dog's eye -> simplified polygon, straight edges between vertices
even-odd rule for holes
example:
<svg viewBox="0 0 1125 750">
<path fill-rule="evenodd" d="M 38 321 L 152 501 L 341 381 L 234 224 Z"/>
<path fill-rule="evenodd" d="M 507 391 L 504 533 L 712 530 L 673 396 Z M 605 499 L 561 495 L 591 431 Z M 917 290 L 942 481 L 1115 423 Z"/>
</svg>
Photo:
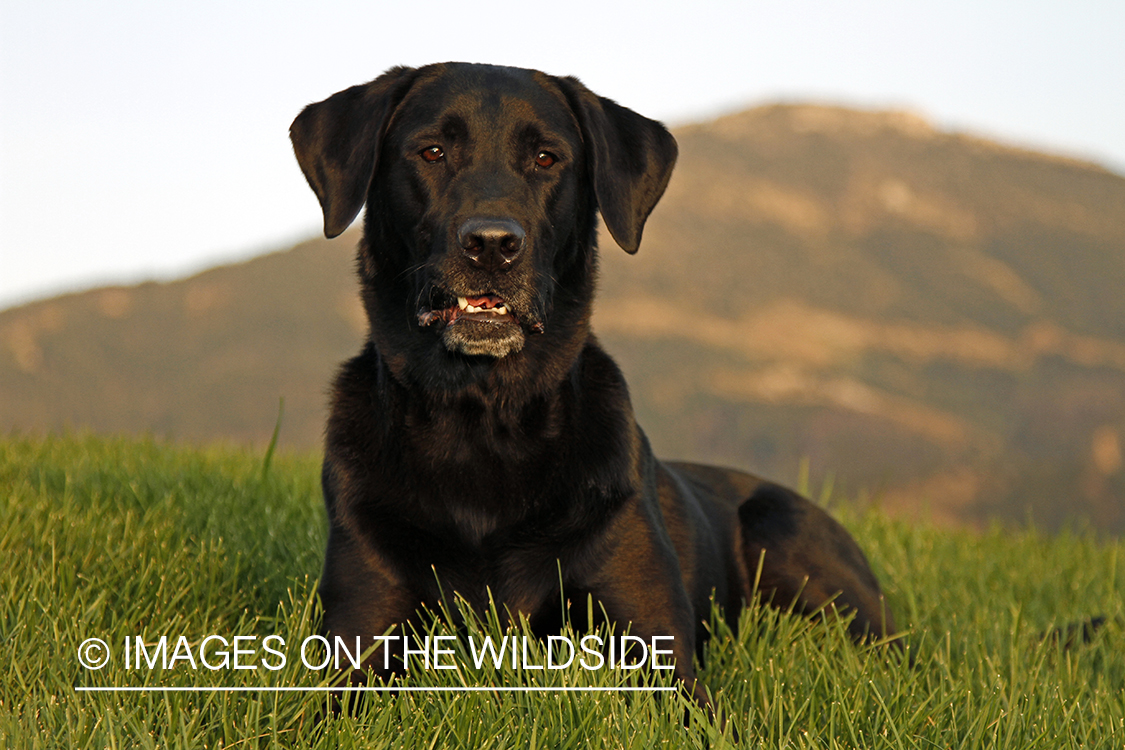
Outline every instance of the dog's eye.
<svg viewBox="0 0 1125 750">
<path fill-rule="evenodd" d="M 444 158 L 444 152 L 441 147 L 436 145 L 425 149 L 420 152 L 421 157 L 426 161 L 432 163 L 439 161 Z"/>
<path fill-rule="evenodd" d="M 545 151 L 540 151 L 535 158 L 535 162 L 538 167 L 545 169 L 549 168 L 557 162 L 557 157 L 552 153 Z"/>
</svg>

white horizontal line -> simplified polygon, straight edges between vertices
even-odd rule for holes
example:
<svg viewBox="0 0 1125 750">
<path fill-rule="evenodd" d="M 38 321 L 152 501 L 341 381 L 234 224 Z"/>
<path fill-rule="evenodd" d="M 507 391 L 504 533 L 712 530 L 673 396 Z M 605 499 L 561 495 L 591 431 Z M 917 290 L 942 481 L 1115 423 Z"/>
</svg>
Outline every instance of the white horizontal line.
<svg viewBox="0 0 1125 750">
<path fill-rule="evenodd" d="M 665 692 L 678 690 L 675 686 L 661 687 L 546 687 L 534 686 L 512 687 L 503 686 L 493 687 L 478 686 L 448 687 L 405 686 L 397 687 L 366 687 L 362 686 L 344 687 L 288 687 L 284 686 L 272 687 L 227 687 L 173 686 L 169 687 L 155 686 L 151 687 L 75 686 L 75 692 Z"/>
</svg>

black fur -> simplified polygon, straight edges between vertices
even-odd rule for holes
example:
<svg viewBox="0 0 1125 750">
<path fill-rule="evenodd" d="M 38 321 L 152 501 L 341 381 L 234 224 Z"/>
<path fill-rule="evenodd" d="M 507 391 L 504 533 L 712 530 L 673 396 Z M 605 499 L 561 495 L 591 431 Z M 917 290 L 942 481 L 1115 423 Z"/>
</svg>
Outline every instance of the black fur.
<svg viewBox="0 0 1125 750">
<path fill-rule="evenodd" d="M 335 382 L 322 477 L 331 530 L 320 589 L 328 633 L 367 638 L 416 619 L 418 609 L 456 591 L 480 611 L 494 601 L 546 631 L 560 622 L 560 573 L 567 598 L 577 603 L 591 595 L 611 618 L 641 636 L 675 636 L 676 674 L 703 704 L 692 660 L 704 637 L 713 594 L 733 626 L 763 560 L 760 595 L 811 612 L 832 598 L 855 611 L 855 634 L 895 630 L 864 556 L 844 529 L 803 497 L 738 471 L 656 461 L 633 415 L 623 375 L 590 331 L 596 271 L 596 214 L 599 209 L 614 240 L 630 254 L 638 249 L 645 221 L 666 188 L 676 156 L 676 143 L 663 126 L 592 93 L 576 80 L 528 70 L 468 64 L 438 64 L 417 69 L 399 68 L 305 108 L 290 131 L 299 163 L 323 208 L 326 235 L 340 234 L 367 203 L 357 263 L 370 330 L 363 352 L 345 364 Z M 459 311 L 458 297 L 498 306 L 467 315 Z M 376 652 L 368 666 L 381 671 L 383 658 Z"/>
</svg>

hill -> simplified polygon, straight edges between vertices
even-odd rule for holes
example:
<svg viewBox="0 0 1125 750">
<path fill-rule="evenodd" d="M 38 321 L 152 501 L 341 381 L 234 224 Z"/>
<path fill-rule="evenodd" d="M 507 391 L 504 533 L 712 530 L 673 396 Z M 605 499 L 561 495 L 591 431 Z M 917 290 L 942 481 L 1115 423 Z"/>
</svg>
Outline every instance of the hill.
<svg viewBox="0 0 1125 750">
<path fill-rule="evenodd" d="M 366 328 L 351 271 L 356 234 L 332 241 L 316 240 L 235 265 L 214 268 L 186 280 L 99 289 L 35 303 L 0 313 L 0 401 L 0 429 L 16 428 L 33 432 L 79 427 L 102 433 L 147 433 L 192 441 L 224 439 L 239 443 L 268 441 L 277 417 L 280 396 L 285 399 L 283 444 L 301 448 L 317 445 L 323 427 L 327 387 L 338 361 L 358 349 Z"/>
<path fill-rule="evenodd" d="M 637 411 L 659 454 L 742 466 L 790 482 L 806 457 L 814 477 L 873 492 L 884 506 L 899 513 L 925 512 L 950 523 L 980 523 L 991 517 L 1056 527 L 1077 516 L 1112 534 L 1125 530 L 1125 293 L 1125 179 L 1099 167 L 935 129 L 915 115 L 808 105 L 774 105 L 675 130 L 682 156 L 666 196 L 651 218 L 639 256 L 629 257 L 604 241 L 602 283 L 594 329 L 626 369 Z M 83 425 L 100 432 L 148 432 L 192 440 L 267 442 L 284 396 L 283 444 L 305 447 L 319 444 L 327 383 L 337 363 L 357 349 L 365 332 L 351 269 L 355 234 L 330 242 L 321 240 L 172 283 L 110 288 L 38 302 L 0 313 L 0 428 L 36 431 Z"/>
</svg>

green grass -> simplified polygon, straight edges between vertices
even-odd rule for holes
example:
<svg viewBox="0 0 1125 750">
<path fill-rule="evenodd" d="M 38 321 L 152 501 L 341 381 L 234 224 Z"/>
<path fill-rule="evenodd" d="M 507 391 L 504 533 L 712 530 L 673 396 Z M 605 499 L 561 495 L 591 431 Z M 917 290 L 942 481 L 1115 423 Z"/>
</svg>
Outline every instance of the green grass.
<svg viewBox="0 0 1125 750">
<path fill-rule="evenodd" d="M 904 664 L 885 649 L 853 647 L 839 623 L 816 623 L 759 608 L 744 613 L 739 638 L 712 638 L 701 675 L 728 722 L 724 731 L 698 718 L 684 727 L 684 710 L 694 710 L 680 695 L 629 693 L 401 693 L 394 697 L 372 694 L 355 714 L 321 718 L 323 695 L 291 693 L 77 693 L 75 686 L 309 686 L 325 678 L 300 666 L 295 646 L 316 630 L 315 589 L 325 535 L 316 457 L 277 455 L 264 467 L 264 456 L 229 448 L 185 448 L 148 441 L 83 437 L 36 439 L 0 439 L 0 737 L 9 747 L 255 747 L 377 748 L 724 747 L 737 727 L 743 746 L 810 748 L 1034 748 L 1125 747 L 1125 632 L 1113 621 L 1089 643 L 1067 649 L 1038 635 L 1047 628 L 1098 613 L 1125 615 L 1125 556 L 1122 542 L 1099 541 L 1089 534 L 1042 535 L 1034 531 L 969 534 L 894 522 L 876 512 L 835 509 L 866 549 L 908 638 L 913 665 Z M 125 637 L 187 636 L 194 644 L 208 634 L 262 636 L 277 633 L 285 638 L 290 661 L 281 671 L 257 670 L 125 669 L 119 655 Z M 405 685 L 618 685 L 621 673 L 573 669 L 528 675 L 505 666 L 500 669 L 415 672 Z M 115 658 L 99 672 L 80 666 L 77 645 L 91 636 L 105 639 Z M 479 626 L 499 637 L 495 623 Z"/>
</svg>

